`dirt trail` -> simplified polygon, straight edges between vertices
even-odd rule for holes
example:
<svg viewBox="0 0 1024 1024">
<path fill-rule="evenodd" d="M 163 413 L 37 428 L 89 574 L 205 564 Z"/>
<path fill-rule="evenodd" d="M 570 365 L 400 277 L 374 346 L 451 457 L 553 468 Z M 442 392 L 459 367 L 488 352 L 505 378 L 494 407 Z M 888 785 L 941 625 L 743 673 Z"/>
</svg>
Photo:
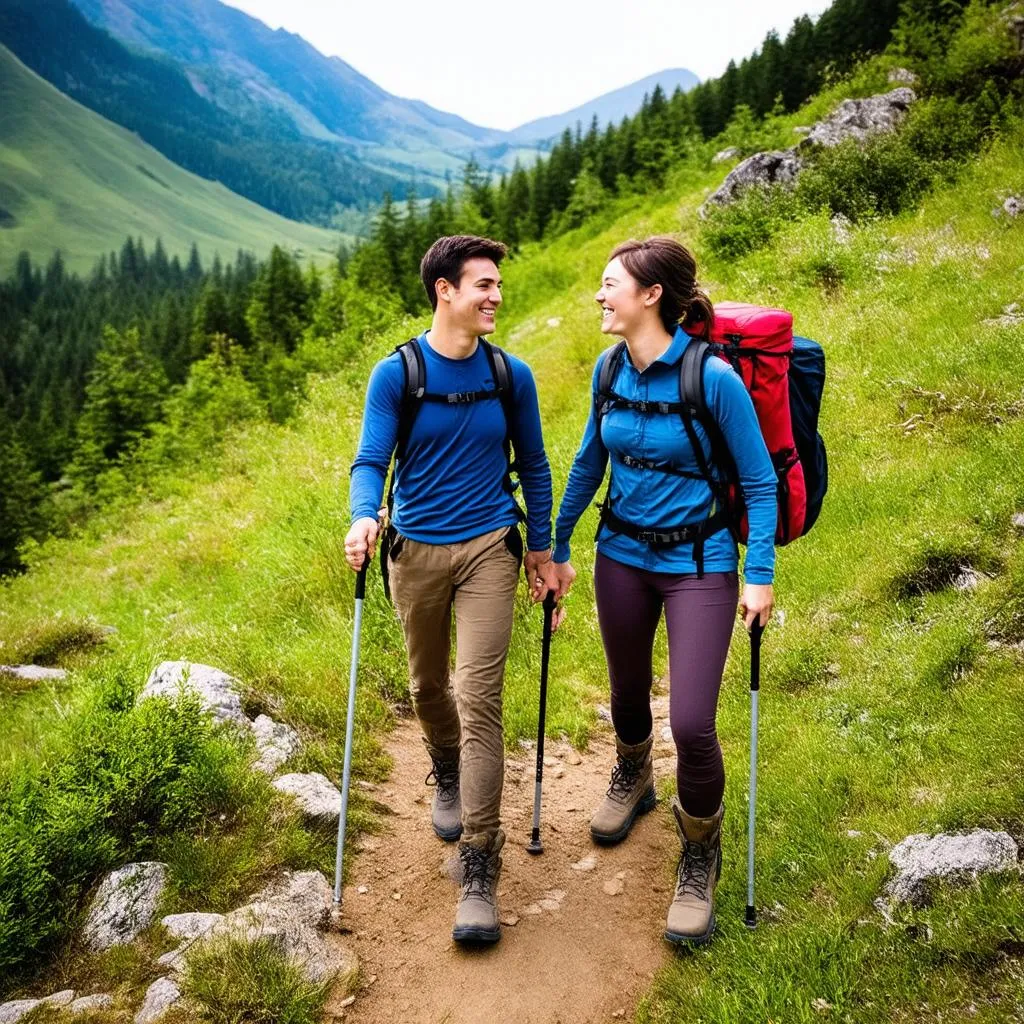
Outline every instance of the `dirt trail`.
<svg viewBox="0 0 1024 1024">
<path fill-rule="evenodd" d="M 604 792 L 615 753 L 609 728 L 598 730 L 585 754 L 548 741 L 541 829 L 545 853 L 535 858 L 524 851 L 531 831 L 535 751 L 521 751 L 507 757 L 503 820 L 507 835 L 499 894 L 504 926 L 500 943 L 482 950 L 465 950 L 452 943 L 451 930 L 457 887 L 450 876 L 456 847 L 437 840 L 429 823 L 430 790 L 422 782 L 429 766 L 416 722 L 402 722 L 388 745 L 396 765 L 391 777 L 374 795 L 394 812 L 383 835 L 365 839 L 345 896 L 345 917 L 361 967 L 363 985 L 352 1005 L 340 1012 L 338 997 L 327 1008 L 358 1024 L 472 1024 L 511 1020 L 519 1024 L 582 1024 L 631 1018 L 637 1000 L 670 953 L 660 937 L 671 892 L 674 839 L 663 803 L 639 820 L 627 841 L 609 849 L 595 846 L 588 835 L 589 816 Z M 668 699 L 655 699 L 656 769 L 659 776 L 674 770 L 674 751 L 662 738 Z M 590 871 L 572 867 L 589 856 L 597 863 Z"/>
</svg>

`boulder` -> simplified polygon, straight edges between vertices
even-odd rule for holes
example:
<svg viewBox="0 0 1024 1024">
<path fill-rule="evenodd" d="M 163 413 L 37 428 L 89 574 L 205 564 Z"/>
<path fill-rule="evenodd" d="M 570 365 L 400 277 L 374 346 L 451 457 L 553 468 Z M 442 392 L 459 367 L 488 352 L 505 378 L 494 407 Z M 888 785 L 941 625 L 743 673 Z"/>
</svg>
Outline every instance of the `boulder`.
<svg viewBox="0 0 1024 1024">
<path fill-rule="evenodd" d="M 736 147 L 728 147 L 716 153 L 712 159 L 711 164 L 717 164 L 727 162 L 736 158 L 739 154 L 739 149 Z"/>
<path fill-rule="evenodd" d="M 1024 199 L 1013 195 L 1006 198 L 1002 207 L 1003 212 L 1012 219 L 1017 217 L 1024 209 Z"/>
<path fill-rule="evenodd" d="M 218 669 L 210 666 L 182 661 L 168 661 L 160 664 L 153 671 L 139 697 L 140 701 L 161 695 L 173 699 L 183 692 L 194 694 L 218 721 L 229 721 L 248 727 L 249 723 L 241 708 L 240 685 L 237 680 Z"/>
<path fill-rule="evenodd" d="M 58 1008 L 67 1007 L 74 999 L 75 994 L 73 990 L 64 990 L 46 997 L 15 1000 L 0 1004 L 0 1024 L 14 1024 L 39 1006 L 49 1005 Z"/>
<path fill-rule="evenodd" d="M 747 158 L 730 171 L 723 183 L 708 199 L 699 211 L 703 217 L 709 206 L 726 205 L 733 202 L 753 186 L 766 187 L 776 185 L 792 188 L 803 165 L 801 160 L 791 148 L 790 150 L 757 153 Z"/>
<path fill-rule="evenodd" d="M 181 1001 L 182 993 L 177 983 L 170 978 L 164 977 L 151 984 L 146 993 L 142 1006 L 136 1014 L 134 1020 L 134 1024 L 153 1024 L 165 1015 L 170 1008 Z"/>
<path fill-rule="evenodd" d="M 257 895 L 253 902 L 228 914 L 197 942 L 204 945 L 226 936 L 249 942 L 268 941 L 298 965 L 308 979 L 318 983 L 330 979 L 351 981 L 357 975 L 358 963 L 355 953 L 332 936 L 329 941 L 322 933 L 329 925 L 334 892 L 321 872 L 305 871 L 285 874 Z M 179 958 L 174 965 L 179 970 L 182 962 Z"/>
<path fill-rule="evenodd" d="M 812 145 L 835 147 L 850 137 L 862 141 L 872 135 L 894 131 L 905 117 L 910 106 L 917 98 L 913 90 L 907 86 L 901 86 L 891 91 L 863 99 L 846 99 L 832 115 L 814 125 L 811 131 L 800 144 L 801 148 Z"/>
<path fill-rule="evenodd" d="M 0 665 L 0 675 L 10 675 L 26 681 L 36 682 L 48 680 L 63 680 L 67 674 L 65 670 L 34 665 Z"/>
<path fill-rule="evenodd" d="M 301 741 L 297 732 L 290 726 L 275 721 L 266 715 L 260 715 L 252 723 L 252 730 L 260 757 L 253 764 L 254 769 L 268 775 L 272 775 L 292 756 L 301 748 Z"/>
<path fill-rule="evenodd" d="M 130 943 L 153 922 L 166 884 L 167 866 L 159 862 L 142 862 L 127 865 L 107 875 L 100 885 L 91 905 L 83 931 L 85 942 L 92 951 L 100 952 L 119 944 Z"/>
<path fill-rule="evenodd" d="M 199 937 L 224 920 L 224 915 L 212 913 L 187 913 L 166 916 L 160 922 L 172 938 L 190 940 Z"/>
<path fill-rule="evenodd" d="M 335 820 L 340 816 L 341 793 L 326 777 L 318 773 L 291 773 L 279 777 L 272 782 L 274 788 L 295 798 L 305 816 L 312 819 Z"/>
<path fill-rule="evenodd" d="M 888 74 L 887 79 L 890 84 L 914 86 L 918 81 L 918 76 L 908 68 L 898 67 L 890 70 Z"/>
<path fill-rule="evenodd" d="M 115 1003 L 112 995 L 103 993 L 80 997 L 69 1004 L 67 1011 L 73 1015 L 89 1013 L 111 1009 Z"/>
<path fill-rule="evenodd" d="M 928 880 L 935 879 L 973 878 L 983 873 L 998 872 L 1016 869 L 1018 862 L 1017 844 L 1008 833 L 980 829 L 966 834 L 911 835 L 895 846 L 888 855 L 898 874 L 887 885 L 887 893 L 896 901 L 920 902 L 925 897 Z"/>
</svg>

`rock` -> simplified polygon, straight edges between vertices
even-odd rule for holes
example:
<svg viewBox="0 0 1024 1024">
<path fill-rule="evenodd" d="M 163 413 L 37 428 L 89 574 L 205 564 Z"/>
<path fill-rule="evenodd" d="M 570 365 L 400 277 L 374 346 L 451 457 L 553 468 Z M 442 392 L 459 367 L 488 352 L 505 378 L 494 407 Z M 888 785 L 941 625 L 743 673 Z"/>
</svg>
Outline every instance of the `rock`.
<svg viewBox="0 0 1024 1024">
<path fill-rule="evenodd" d="M 757 153 L 745 159 L 729 173 L 720 187 L 707 199 L 698 212 L 705 217 L 710 206 L 727 205 L 735 201 L 753 186 L 767 187 L 774 185 L 793 187 L 802 165 L 802 161 L 793 150 Z"/>
<path fill-rule="evenodd" d="M 66 670 L 33 665 L 0 665 L 0 675 L 10 675 L 23 680 L 35 682 L 50 680 L 61 680 L 67 677 Z"/>
<path fill-rule="evenodd" d="M 343 1008 L 347 1008 L 355 1003 L 356 999 L 355 995 L 350 995 L 344 999 L 339 1003 L 339 1007 Z"/>
<path fill-rule="evenodd" d="M 544 898 L 539 901 L 539 905 L 542 910 L 553 911 L 559 911 L 561 907 L 560 901 L 548 898 Z"/>
<path fill-rule="evenodd" d="M 550 774 L 555 778 L 560 778 L 564 777 L 565 773 L 564 766 L 560 764 L 557 764 Z"/>
<path fill-rule="evenodd" d="M 711 164 L 717 164 L 729 161 L 736 158 L 739 154 L 739 149 L 736 147 L 728 147 L 716 153 L 712 159 Z"/>
<path fill-rule="evenodd" d="M 982 582 L 988 578 L 985 574 L 969 566 L 963 566 L 951 583 L 953 588 L 962 592 L 975 590 Z"/>
<path fill-rule="evenodd" d="M 75 991 L 71 989 L 67 989 L 52 994 L 42 999 L 40 1003 L 60 1008 L 69 1006 L 75 1000 Z"/>
<path fill-rule="evenodd" d="M 594 854 L 590 854 L 571 865 L 572 870 L 583 872 L 589 872 L 595 870 L 597 865 L 597 859 Z"/>
<path fill-rule="evenodd" d="M 0 1005 L 0 1024 L 13 1024 L 41 1004 L 41 999 L 24 999 L 6 1002 Z"/>
<path fill-rule="evenodd" d="M 1015 841 L 1008 833 L 981 829 L 965 834 L 911 835 L 895 846 L 889 853 L 889 859 L 898 872 L 885 891 L 895 900 L 917 902 L 924 898 L 927 879 L 942 878 L 975 877 L 979 874 L 1016 869 L 1018 861 L 1018 853 Z"/>
<path fill-rule="evenodd" d="M 1011 522 L 1014 527 L 1019 530 L 1024 530 L 1024 513 L 1015 513 L 1012 517 Z"/>
<path fill-rule="evenodd" d="M 851 221 L 845 215 L 838 213 L 833 216 L 830 221 L 832 234 L 833 238 L 837 243 L 845 245 L 851 241 L 853 225 Z"/>
<path fill-rule="evenodd" d="M 353 951 L 339 942 L 326 942 L 321 932 L 329 926 L 333 894 L 327 879 L 318 871 L 284 873 L 281 879 L 264 889 L 253 902 L 228 914 L 198 941 L 202 943 L 215 941 L 220 936 L 228 935 L 248 941 L 268 940 L 298 965 L 308 979 L 318 984 L 333 977 L 339 980 L 355 978 L 359 963 Z"/>
<path fill-rule="evenodd" d="M 104 993 L 84 996 L 74 1000 L 68 1007 L 68 1011 L 73 1015 L 101 1011 L 111 1009 L 115 1003 L 112 995 Z"/>
<path fill-rule="evenodd" d="M 1010 196 L 1004 201 L 1002 209 L 1004 213 L 1011 218 L 1016 218 L 1024 209 L 1024 199 L 1017 196 Z"/>
<path fill-rule="evenodd" d="M 850 99 L 843 101 L 833 114 L 814 125 L 811 131 L 800 144 L 801 148 L 813 145 L 835 147 L 850 137 L 862 141 L 875 134 L 893 132 L 904 118 L 910 106 L 917 98 L 913 90 L 907 86 L 901 86 L 891 91 L 863 99 Z"/>
<path fill-rule="evenodd" d="M 180 939 L 189 940 L 199 937 L 224 920 L 224 915 L 211 913 L 187 913 L 166 916 L 160 921 L 171 937 Z"/>
<path fill-rule="evenodd" d="M 520 919 L 519 916 L 513 913 L 505 913 L 500 916 L 500 924 L 506 927 L 514 927 L 518 924 Z"/>
<path fill-rule="evenodd" d="M 673 744 L 673 736 L 671 727 L 667 725 L 661 729 L 660 739 L 663 744 Z"/>
<path fill-rule="evenodd" d="M 293 773 L 280 776 L 272 782 L 274 788 L 295 798 L 305 816 L 309 818 L 335 820 L 339 817 L 341 805 L 341 793 L 326 777 L 318 773 L 305 774 Z"/>
<path fill-rule="evenodd" d="M 182 661 L 168 661 L 160 664 L 153 671 L 139 697 L 139 701 L 154 697 L 161 696 L 173 699 L 183 692 L 194 694 L 217 721 L 230 721 L 248 727 L 249 723 L 242 710 L 240 694 L 240 684 L 232 677 L 214 667 Z"/>
<path fill-rule="evenodd" d="M 102 952 L 116 945 L 130 943 L 153 922 L 166 884 L 167 866 L 159 862 L 142 862 L 127 865 L 107 875 L 101 884 L 91 905 L 83 931 L 85 942 L 93 952 Z"/>
<path fill-rule="evenodd" d="M 134 1020 L 134 1024 L 150 1024 L 157 1021 L 173 1006 L 181 1001 L 181 991 L 176 982 L 166 977 L 156 980 L 147 990 L 142 1006 L 136 1014 Z"/>
<path fill-rule="evenodd" d="M 560 763 L 557 758 L 549 756 L 545 756 L 543 759 L 543 763 L 544 767 L 549 768 L 553 768 Z"/>
<path fill-rule="evenodd" d="M 606 880 L 603 884 L 603 891 L 610 896 L 615 896 L 621 894 L 624 889 L 624 884 L 623 879 L 617 877 Z"/>
<path fill-rule="evenodd" d="M 254 769 L 268 775 L 272 775 L 292 756 L 301 749 L 301 741 L 297 732 L 286 724 L 277 722 L 266 715 L 260 715 L 253 721 L 251 726 L 259 755 L 257 760 L 253 765 Z"/>
<path fill-rule="evenodd" d="M 562 317 L 552 317 L 547 320 L 547 326 L 553 328 L 559 327 L 562 321 Z"/>
<path fill-rule="evenodd" d="M 889 71 L 887 78 L 888 82 L 892 84 L 899 84 L 912 86 L 918 83 L 918 76 L 910 70 L 902 67 L 897 67 Z"/>
<path fill-rule="evenodd" d="M 572 766 L 578 766 L 582 764 L 582 758 L 580 754 L 573 749 L 569 749 L 565 756 L 565 761 Z"/>
<path fill-rule="evenodd" d="M 603 705 L 596 705 L 596 711 L 598 719 L 610 723 L 612 718 L 610 709 Z"/>
</svg>

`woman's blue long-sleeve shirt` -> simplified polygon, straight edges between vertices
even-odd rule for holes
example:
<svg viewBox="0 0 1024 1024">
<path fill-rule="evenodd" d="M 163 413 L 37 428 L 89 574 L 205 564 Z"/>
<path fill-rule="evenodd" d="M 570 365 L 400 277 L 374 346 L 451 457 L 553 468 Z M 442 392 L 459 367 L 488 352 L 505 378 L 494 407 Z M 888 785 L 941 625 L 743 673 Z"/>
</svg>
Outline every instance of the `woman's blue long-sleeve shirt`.
<svg viewBox="0 0 1024 1024">
<path fill-rule="evenodd" d="M 611 409 L 602 418 L 599 439 L 593 401 L 581 445 L 572 465 L 556 521 L 554 560 L 567 561 L 570 556 L 570 539 L 577 522 L 602 483 L 611 453 L 610 504 L 618 518 L 641 526 L 666 527 L 698 522 L 710 516 L 715 497 L 706 481 L 626 465 L 617 458 L 623 456 L 667 462 L 684 471 L 699 475 L 699 466 L 680 414 L 646 414 L 630 409 Z M 777 505 L 775 472 L 761 433 L 753 404 L 740 378 L 723 359 L 706 359 L 703 380 L 707 408 L 717 423 L 734 460 L 748 513 L 749 533 L 744 569 L 745 582 L 764 585 L 773 581 Z M 610 389 L 629 400 L 679 402 L 679 364 L 690 338 L 680 327 L 667 350 L 641 373 L 634 368 L 627 350 Z M 616 561 L 647 570 L 681 574 L 697 572 L 692 543 L 654 550 L 647 543 L 601 528 L 597 550 Z M 723 529 L 704 540 L 704 572 L 736 571 L 738 567 L 738 548 L 730 532 Z M 711 442 L 699 421 L 694 427 L 710 464 Z M 592 393 L 597 394 L 601 358 L 593 372 Z"/>
<path fill-rule="evenodd" d="M 515 499 L 505 487 L 507 463 L 503 445 L 507 427 L 501 401 L 492 399 L 463 404 L 423 402 L 416 416 L 404 457 L 396 469 L 393 521 L 398 532 L 413 540 L 434 544 L 456 543 L 520 521 Z M 350 503 L 353 521 L 363 517 L 376 518 L 382 501 L 385 480 L 395 447 L 404 386 L 404 374 L 400 355 L 395 353 L 376 364 L 368 385 L 361 438 L 351 473 Z M 550 469 L 543 443 L 535 380 L 528 365 L 509 353 L 515 414 L 510 431 L 526 508 L 527 544 L 530 551 L 547 550 L 551 541 L 552 486 Z M 455 360 L 433 350 L 425 332 L 418 339 L 426 367 L 426 391 L 437 394 L 496 389 L 487 355 L 479 344 L 470 357 Z"/>
</svg>

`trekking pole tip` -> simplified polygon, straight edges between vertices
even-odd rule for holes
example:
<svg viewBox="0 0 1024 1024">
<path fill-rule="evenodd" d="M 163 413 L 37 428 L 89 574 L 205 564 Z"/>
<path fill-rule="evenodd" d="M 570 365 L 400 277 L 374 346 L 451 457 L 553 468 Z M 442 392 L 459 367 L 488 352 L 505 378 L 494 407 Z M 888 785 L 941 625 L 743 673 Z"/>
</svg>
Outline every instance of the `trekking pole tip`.
<svg viewBox="0 0 1024 1024">
<path fill-rule="evenodd" d="M 526 848 L 528 853 L 535 855 L 540 855 L 543 851 L 543 847 L 539 833 L 539 828 L 534 828 L 530 841 Z"/>
<path fill-rule="evenodd" d="M 752 930 L 756 928 L 756 909 L 752 906 L 746 906 L 745 919 L 745 924 L 747 928 Z"/>
</svg>

